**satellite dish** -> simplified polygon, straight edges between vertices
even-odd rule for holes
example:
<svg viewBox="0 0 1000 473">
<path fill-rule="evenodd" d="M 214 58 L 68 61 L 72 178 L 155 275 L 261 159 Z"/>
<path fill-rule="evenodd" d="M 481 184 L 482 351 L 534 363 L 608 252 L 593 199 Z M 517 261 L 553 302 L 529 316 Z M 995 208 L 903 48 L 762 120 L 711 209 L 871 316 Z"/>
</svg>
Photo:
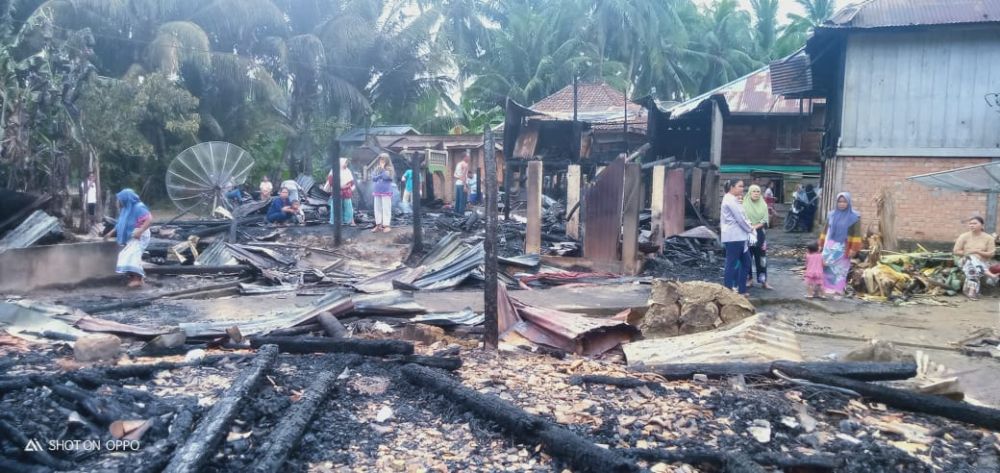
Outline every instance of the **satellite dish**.
<svg viewBox="0 0 1000 473">
<path fill-rule="evenodd" d="M 169 165 L 166 176 L 166 184 L 168 195 L 181 211 L 208 217 L 220 205 L 230 209 L 231 205 L 225 194 L 245 182 L 254 162 L 251 156 L 243 149 L 230 143 L 213 141 L 201 143 L 191 147 L 180 153 Z"/>
</svg>

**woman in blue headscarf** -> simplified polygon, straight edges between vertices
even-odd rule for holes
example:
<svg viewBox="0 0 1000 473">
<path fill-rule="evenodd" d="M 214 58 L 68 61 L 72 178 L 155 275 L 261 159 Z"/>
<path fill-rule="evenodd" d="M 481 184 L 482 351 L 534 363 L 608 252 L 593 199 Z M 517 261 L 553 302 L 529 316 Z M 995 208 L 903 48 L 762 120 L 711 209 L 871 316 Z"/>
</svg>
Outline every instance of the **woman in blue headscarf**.
<svg viewBox="0 0 1000 473">
<path fill-rule="evenodd" d="M 152 216 L 145 204 L 142 203 L 138 195 L 131 189 L 126 188 L 117 194 L 117 200 L 120 211 L 115 229 L 110 232 L 107 237 L 116 237 L 118 243 L 123 247 L 118 256 L 116 268 L 116 273 L 129 275 L 128 287 L 142 287 L 145 274 L 142 265 L 142 256 L 150 240 L 150 233 L 149 228 L 152 223 Z"/>
<path fill-rule="evenodd" d="M 822 254 L 824 266 L 824 275 L 823 288 L 827 294 L 842 295 L 846 288 L 847 277 L 850 271 L 851 260 L 863 247 L 861 224 L 861 215 L 853 209 L 851 194 L 847 192 L 841 192 L 837 197 L 835 209 L 828 214 L 827 221 L 819 237 L 819 246 L 822 250 Z"/>
</svg>

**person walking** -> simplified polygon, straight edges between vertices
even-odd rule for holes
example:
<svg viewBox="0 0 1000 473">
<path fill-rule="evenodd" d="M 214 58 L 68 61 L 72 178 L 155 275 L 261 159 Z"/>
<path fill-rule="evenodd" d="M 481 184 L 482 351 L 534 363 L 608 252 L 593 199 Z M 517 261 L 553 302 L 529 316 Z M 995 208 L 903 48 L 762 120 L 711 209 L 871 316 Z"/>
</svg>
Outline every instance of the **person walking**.
<svg viewBox="0 0 1000 473">
<path fill-rule="evenodd" d="M 740 200 L 744 192 L 744 182 L 740 180 L 728 180 L 724 185 L 725 195 L 722 202 L 720 216 L 721 238 L 724 246 L 726 260 L 724 276 L 724 286 L 744 295 L 747 291 L 747 276 L 751 262 L 748 248 L 755 236 L 755 232 L 748 220 Z"/>
<path fill-rule="evenodd" d="M 142 287 L 145 274 L 142 263 L 142 256 L 151 239 L 151 233 L 149 229 L 152 223 L 152 215 L 140 198 L 132 189 L 127 188 L 117 193 L 117 204 L 120 210 L 118 219 L 115 227 L 105 238 L 115 237 L 118 243 L 122 248 L 118 255 L 115 272 L 129 276 L 127 286 L 131 288 Z"/>
<path fill-rule="evenodd" d="M 756 242 L 749 247 L 753 262 L 753 267 L 748 268 L 747 274 L 748 280 L 747 286 L 753 286 L 753 269 L 756 268 L 756 281 L 765 289 L 771 289 L 767 282 L 767 256 L 766 229 L 769 219 L 769 210 L 760 187 L 752 184 L 749 189 L 749 197 L 742 200 L 745 213 L 753 230 L 756 234 Z"/>
<path fill-rule="evenodd" d="M 469 168 L 470 156 L 469 152 L 467 151 L 460 162 L 456 165 L 454 174 L 455 184 L 455 212 L 464 216 L 467 198 L 467 184 Z"/>
<path fill-rule="evenodd" d="M 388 153 L 383 153 L 379 155 L 379 161 L 376 169 L 373 173 L 372 178 L 374 184 L 373 188 L 374 214 L 376 226 L 372 230 L 372 232 L 383 232 L 388 233 L 391 229 L 392 205 L 392 198 L 393 192 L 392 187 L 394 170 L 390 159 Z"/>
<path fill-rule="evenodd" d="M 862 248 L 861 215 L 853 209 L 851 194 L 847 192 L 842 192 L 837 196 L 835 209 L 828 214 L 827 220 L 820 234 L 818 244 L 822 250 L 824 269 L 823 289 L 828 294 L 832 294 L 838 297 L 844 294 L 851 265 L 851 260 Z"/>
</svg>

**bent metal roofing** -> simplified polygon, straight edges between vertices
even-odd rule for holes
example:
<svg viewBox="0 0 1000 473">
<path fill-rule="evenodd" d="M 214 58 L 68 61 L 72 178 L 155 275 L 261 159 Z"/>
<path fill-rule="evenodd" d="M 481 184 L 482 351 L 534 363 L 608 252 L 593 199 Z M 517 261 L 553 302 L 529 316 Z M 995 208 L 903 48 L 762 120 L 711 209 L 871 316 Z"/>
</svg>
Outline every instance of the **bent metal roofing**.
<svg viewBox="0 0 1000 473">
<path fill-rule="evenodd" d="M 875 28 L 932 25 L 990 23 L 1000 22 L 1000 0 L 869 0 L 848 5 L 837 12 L 826 22 L 820 28 Z"/>
</svg>

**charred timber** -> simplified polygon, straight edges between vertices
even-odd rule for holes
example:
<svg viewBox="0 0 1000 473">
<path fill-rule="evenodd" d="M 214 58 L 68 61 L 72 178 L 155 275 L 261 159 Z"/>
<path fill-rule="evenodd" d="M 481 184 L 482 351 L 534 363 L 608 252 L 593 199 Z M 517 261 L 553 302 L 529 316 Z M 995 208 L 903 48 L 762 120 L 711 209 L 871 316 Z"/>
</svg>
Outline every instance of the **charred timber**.
<svg viewBox="0 0 1000 473">
<path fill-rule="evenodd" d="M 201 470 L 202 466 L 212 457 L 219 444 L 225 436 L 243 401 L 265 374 L 275 364 L 279 350 L 274 346 L 261 346 L 253 364 L 242 372 L 229 388 L 200 420 L 196 428 L 187 439 L 174 453 L 168 465 L 164 470 L 165 473 L 193 473 Z"/>
<path fill-rule="evenodd" d="M 578 471 L 607 472 L 630 472 L 639 470 L 637 465 L 620 454 L 598 446 L 584 438 L 539 416 L 533 415 L 495 396 L 480 393 L 465 386 L 442 372 L 411 364 L 402 367 L 402 373 L 410 383 L 441 395 L 448 401 L 452 402 L 480 417 L 494 422 L 513 435 L 528 444 L 541 443 L 550 455 L 561 459 Z"/>
<path fill-rule="evenodd" d="M 68 470 L 74 467 L 72 463 L 62 460 L 56 458 L 43 449 L 32 451 L 23 453 L 34 462 L 56 470 Z M 25 434 L 19 430 L 6 418 L 0 418 L 0 435 L 6 438 L 15 445 L 20 446 L 28 445 L 30 439 Z"/>
<path fill-rule="evenodd" d="M 250 470 L 254 473 L 274 473 L 281 470 L 289 456 L 295 449 L 305 430 L 313 420 L 319 407 L 323 404 L 333 389 L 339 373 L 343 370 L 343 366 L 335 367 L 324 369 L 307 389 L 299 401 L 295 403 L 291 409 L 283 415 L 280 423 L 276 426 L 260 448 L 262 452 Z"/>
<path fill-rule="evenodd" d="M 774 368 L 790 376 L 821 384 L 852 390 L 867 398 L 875 400 L 890 406 L 905 410 L 938 416 L 975 425 L 1000 432 L 1000 410 L 977 406 L 933 395 L 923 394 L 854 380 L 841 376 L 815 372 L 796 364 L 776 362 Z"/>
<path fill-rule="evenodd" d="M 194 425 L 196 405 L 187 405 L 178 410 L 171 423 L 168 437 L 156 443 L 148 450 L 144 450 L 140 458 L 141 463 L 129 470 L 135 473 L 159 473 L 167 466 L 174 450 L 191 432 Z"/>
<path fill-rule="evenodd" d="M 327 312 L 325 312 L 318 315 L 317 318 L 319 324 L 328 337 L 336 340 L 349 338 L 349 334 L 343 324 L 335 317 Z"/>
<path fill-rule="evenodd" d="M 739 375 L 750 376 L 773 376 L 772 371 L 777 364 L 796 367 L 810 372 L 838 376 L 861 381 L 894 380 L 904 380 L 916 376 L 916 367 L 915 363 L 895 362 L 795 362 L 749 363 L 735 362 L 731 363 L 711 363 L 667 364 L 650 366 L 643 369 L 660 375 L 669 380 L 678 380 L 689 379 L 696 374 L 702 374 L 711 377 L 723 377 Z"/>
<path fill-rule="evenodd" d="M 257 337 L 251 339 L 251 347 L 256 348 L 272 344 L 277 346 L 282 353 L 302 354 L 317 353 L 351 353 L 368 356 L 412 355 L 414 351 L 413 344 L 397 340 L 361 340 L 353 339 L 333 340 L 323 337 Z"/>
<path fill-rule="evenodd" d="M 287 337 L 307 334 L 323 330 L 322 326 L 316 322 L 299 326 L 273 330 L 268 333 L 267 336 L 272 337 Z"/>
<path fill-rule="evenodd" d="M 660 383 L 633 378 L 623 377 L 616 377 L 601 375 L 578 375 L 569 378 L 569 384 L 574 385 L 599 384 L 631 389 L 646 387 L 655 391 L 664 392 L 665 388 Z"/>
<path fill-rule="evenodd" d="M 448 371 L 453 371 L 457 370 L 463 366 L 463 362 L 461 358 L 453 357 L 431 356 L 407 355 L 400 357 L 390 357 L 384 361 L 406 364 L 410 363 L 427 367 L 440 369 Z"/>
</svg>

